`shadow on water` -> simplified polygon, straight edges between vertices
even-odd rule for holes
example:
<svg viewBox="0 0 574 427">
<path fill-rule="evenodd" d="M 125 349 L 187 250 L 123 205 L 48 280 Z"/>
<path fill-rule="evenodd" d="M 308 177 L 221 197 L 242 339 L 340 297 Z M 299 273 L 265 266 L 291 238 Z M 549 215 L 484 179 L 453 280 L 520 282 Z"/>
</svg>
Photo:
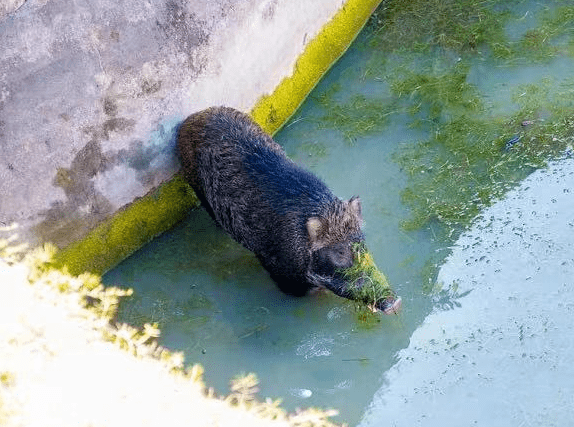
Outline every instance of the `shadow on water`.
<svg viewBox="0 0 574 427">
<path fill-rule="evenodd" d="M 528 2 L 440 0 L 384 1 L 349 51 L 338 61 L 276 138 L 292 159 L 318 174 L 343 200 L 355 195 L 361 196 L 367 243 L 377 263 L 404 302 L 400 316 L 362 318 L 351 303 L 326 292 L 296 299 L 282 294 L 253 255 L 231 240 L 202 209 L 190 213 L 186 221 L 159 237 L 103 277 L 106 284 L 134 288 L 134 296 L 122 303 L 118 320 L 138 325 L 157 322 L 162 331 L 161 345 L 184 352 L 188 363 L 201 363 L 206 369 L 206 383 L 220 393 L 227 393 L 229 380 L 239 373 L 255 372 L 260 380 L 261 397 L 282 397 L 287 409 L 310 406 L 333 407 L 341 411 L 336 421 L 357 424 L 391 367 L 429 313 L 455 311 L 474 298 L 472 289 L 459 290 L 454 282 L 446 286 L 436 280 L 438 270 L 462 230 L 472 224 L 478 214 L 549 159 L 572 155 L 574 81 L 571 75 L 574 54 L 573 7 L 565 2 L 548 2 L 548 7 Z"/>
</svg>

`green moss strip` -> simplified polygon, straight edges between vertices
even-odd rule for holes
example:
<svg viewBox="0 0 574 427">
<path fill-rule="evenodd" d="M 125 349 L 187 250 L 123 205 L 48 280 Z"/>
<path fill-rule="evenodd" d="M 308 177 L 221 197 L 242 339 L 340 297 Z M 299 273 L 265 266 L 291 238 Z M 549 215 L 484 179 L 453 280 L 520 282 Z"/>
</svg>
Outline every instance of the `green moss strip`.
<svg viewBox="0 0 574 427">
<path fill-rule="evenodd" d="M 189 186 L 179 175 L 149 194 L 137 200 L 91 231 L 85 238 L 70 245 L 56 255 L 55 260 L 56 265 L 67 266 L 70 274 L 79 274 L 86 271 L 98 274 L 103 274 L 156 236 L 167 230 L 183 219 L 189 210 L 199 205 L 197 198 Z M 262 126 L 265 131 L 271 134 L 275 133 L 295 111 L 326 72 L 346 50 L 365 24 L 380 0 L 348 0 L 336 15 L 308 45 L 296 64 L 293 75 L 284 79 L 272 94 L 263 96 L 257 103 L 251 113 L 254 120 Z"/>
<path fill-rule="evenodd" d="M 198 206 L 199 202 L 195 194 L 178 173 L 171 181 L 167 182 L 147 195 L 134 201 L 131 205 L 119 211 L 111 218 L 101 224 L 93 230 L 83 239 L 70 245 L 55 255 L 54 264 L 58 267 L 67 266 L 68 270 L 73 276 L 86 272 L 102 274 L 124 259 L 140 247 L 162 232 L 170 228 L 183 219 L 190 209 Z"/>
<path fill-rule="evenodd" d="M 347 49 L 363 27 L 381 0 L 348 0 L 332 19 L 308 45 L 296 63 L 293 74 L 282 81 L 272 94 L 261 97 L 256 104 L 251 113 L 252 118 L 268 133 L 275 134 L 298 108 L 322 77 Z"/>
</svg>

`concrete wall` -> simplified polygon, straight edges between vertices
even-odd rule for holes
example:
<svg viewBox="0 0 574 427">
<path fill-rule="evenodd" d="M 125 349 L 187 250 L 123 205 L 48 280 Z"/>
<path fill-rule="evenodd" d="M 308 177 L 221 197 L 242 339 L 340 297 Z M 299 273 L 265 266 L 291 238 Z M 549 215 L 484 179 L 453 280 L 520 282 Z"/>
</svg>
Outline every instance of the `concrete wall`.
<svg viewBox="0 0 574 427">
<path fill-rule="evenodd" d="M 231 0 L 200 1 L 196 0 L 74 0 L 11 0 L 0 6 L 0 228 L 13 224 L 19 240 L 35 245 L 48 241 L 66 249 L 83 241 L 96 229 L 130 207 L 135 199 L 145 195 L 153 200 L 158 198 L 157 188 L 172 177 L 179 167 L 174 151 L 176 127 L 188 115 L 207 106 L 225 104 L 248 112 L 259 106 L 253 116 L 271 131 L 283 123 L 336 58 L 343 52 L 378 2 L 371 0 Z M 150 232 L 92 270 L 102 272 L 182 216 L 176 216 L 173 221 L 154 223 Z M 268 97 L 295 75 L 298 70 L 306 75 L 295 80 L 304 83 L 297 92 L 288 87 L 286 101 Z M 122 236 L 137 234 L 151 224 L 129 219 L 121 223 Z M 193 196 L 178 183 L 174 194 L 184 194 L 187 202 L 172 209 L 182 211 L 195 203 Z M 313 65 L 294 66 L 322 36 L 328 40 L 316 44 L 313 54 L 306 56 L 309 64 L 322 64 L 316 71 Z M 97 235 L 98 242 L 108 241 L 99 251 L 109 253 L 109 234 L 116 223 Z M 338 26 L 335 30 L 325 31 L 327 24 L 334 21 Z M 86 268 L 84 261 L 78 261 L 78 270 Z M 156 208 L 145 205 L 148 213 Z"/>
</svg>

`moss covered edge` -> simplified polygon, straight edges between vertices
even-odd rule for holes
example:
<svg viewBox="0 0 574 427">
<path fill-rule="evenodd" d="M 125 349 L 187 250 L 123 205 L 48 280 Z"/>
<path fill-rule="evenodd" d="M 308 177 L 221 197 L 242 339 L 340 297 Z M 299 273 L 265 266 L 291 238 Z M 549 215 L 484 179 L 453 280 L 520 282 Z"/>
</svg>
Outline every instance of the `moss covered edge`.
<svg viewBox="0 0 574 427">
<path fill-rule="evenodd" d="M 172 179 L 114 214 L 111 218 L 103 222 L 89 233 L 83 239 L 73 243 L 55 254 L 53 263 L 55 267 L 61 268 L 66 267 L 68 272 L 73 275 L 77 275 L 88 272 L 101 275 L 113 267 L 162 232 L 172 227 L 184 218 L 190 209 L 198 206 L 199 202 L 195 194 L 180 174 L 176 174 Z"/>
<path fill-rule="evenodd" d="M 200 205 L 197 198 L 180 174 L 176 174 L 171 180 L 117 212 L 110 218 L 99 225 L 84 238 L 68 246 L 56 254 L 55 263 L 61 267 L 66 266 L 71 274 L 77 275 L 86 272 L 103 274 L 155 237 L 184 219 L 189 210 Z M 269 134 L 275 134 L 286 122 L 302 103 L 323 76 L 347 49 L 359 33 L 381 0 L 348 0 L 307 46 L 296 62 L 292 75 L 283 79 L 272 94 L 261 96 L 249 115 Z"/>
<path fill-rule="evenodd" d="M 257 102 L 251 113 L 252 118 L 269 134 L 275 134 L 287 121 L 298 108 L 317 84 L 325 73 L 331 68 L 352 43 L 382 0 L 348 0 L 312 41 L 311 40 L 297 61 L 291 76 L 284 78 L 272 94 L 262 96 Z"/>
</svg>

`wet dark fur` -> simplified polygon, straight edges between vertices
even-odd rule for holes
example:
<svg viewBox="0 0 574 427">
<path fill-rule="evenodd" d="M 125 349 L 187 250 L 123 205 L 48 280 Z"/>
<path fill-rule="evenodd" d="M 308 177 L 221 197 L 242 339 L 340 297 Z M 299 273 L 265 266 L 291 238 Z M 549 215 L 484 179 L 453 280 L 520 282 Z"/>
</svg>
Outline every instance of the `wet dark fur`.
<svg viewBox="0 0 574 427">
<path fill-rule="evenodd" d="M 351 243 L 364 240 L 361 228 L 360 202 L 357 197 L 345 202 L 338 199 L 320 179 L 288 159 L 280 146 L 245 114 L 230 108 L 214 107 L 192 115 L 185 120 L 179 131 L 177 143 L 185 177 L 215 220 L 240 243 L 255 253 L 263 265 L 284 292 L 301 296 L 314 286 L 324 286 L 341 296 L 347 297 L 346 284 L 337 269 L 351 267 L 353 259 Z"/>
</svg>

